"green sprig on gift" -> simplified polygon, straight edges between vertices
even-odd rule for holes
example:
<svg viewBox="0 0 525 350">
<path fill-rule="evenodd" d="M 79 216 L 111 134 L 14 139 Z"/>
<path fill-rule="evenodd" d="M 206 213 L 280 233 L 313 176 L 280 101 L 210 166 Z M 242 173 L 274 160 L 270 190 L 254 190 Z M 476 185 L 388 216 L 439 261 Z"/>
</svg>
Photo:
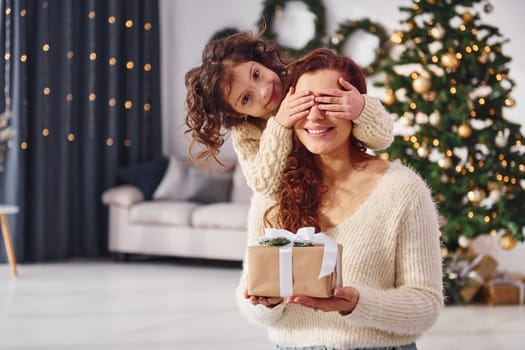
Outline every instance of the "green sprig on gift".
<svg viewBox="0 0 525 350">
<path fill-rule="evenodd" d="M 264 238 L 259 241 L 260 246 L 261 245 L 276 246 L 281 246 L 289 244 L 291 242 L 288 238 L 282 237 L 277 237 L 273 238 Z M 292 246 L 301 247 L 313 246 L 313 243 L 310 241 L 294 241 Z"/>
</svg>

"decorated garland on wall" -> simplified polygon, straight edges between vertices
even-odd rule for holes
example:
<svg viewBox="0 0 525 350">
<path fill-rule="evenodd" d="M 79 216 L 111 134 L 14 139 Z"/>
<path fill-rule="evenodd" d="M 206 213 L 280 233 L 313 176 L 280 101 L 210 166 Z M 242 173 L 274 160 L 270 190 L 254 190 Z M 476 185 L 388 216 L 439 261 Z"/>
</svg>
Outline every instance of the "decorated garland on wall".
<svg viewBox="0 0 525 350">
<path fill-rule="evenodd" d="M 282 50 L 287 52 L 293 57 L 301 57 L 316 48 L 323 47 L 328 47 L 340 54 L 345 54 L 343 51 L 345 43 L 356 31 L 362 30 L 379 38 L 379 46 L 375 51 L 375 56 L 372 62 L 368 66 L 363 68 L 365 75 L 371 75 L 376 73 L 383 59 L 387 57 L 388 51 L 390 47 L 390 38 L 385 29 L 382 25 L 369 19 L 353 20 L 347 20 L 340 24 L 335 34 L 328 38 L 328 43 L 324 42 L 326 25 L 325 10 L 322 0 L 265 0 L 263 6 L 261 17 L 257 24 L 263 38 L 274 41 Z M 307 8 L 315 17 L 315 35 L 301 48 L 297 49 L 288 47 L 281 45 L 277 42 L 277 34 L 273 28 L 276 17 L 280 15 L 289 1 L 300 1 L 305 4 Z M 234 34 L 239 31 L 235 28 L 226 28 L 215 33 L 210 40 Z"/>
<path fill-rule="evenodd" d="M 311 40 L 306 43 L 304 47 L 296 49 L 280 45 L 281 49 L 288 52 L 292 57 L 299 57 L 304 55 L 312 50 L 323 46 L 322 41 L 325 35 L 326 22 L 325 15 L 325 9 L 322 0 L 300 0 L 306 5 L 308 9 L 315 17 L 315 33 Z M 258 23 L 259 28 L 263 32 L 262 37 L 276 42 L 277 34 L 273 28 L 275 18 L 281 14 L 287 2 L 297 0 L 266 0 L 263 5 L 263 10 L 260 21 Z"/>
<path fill-rule="evenodd" d="M 336 32 L 330 39 L 328 47 L 333 49 L 340 54 L 344 54 L 343 49 L 346 42 L 356 31 L 361 30 L 378 37 L 379 41 L 378 47 L 375 51 L 375 56 L 372 62 L 366 67 L 364 69 L 365 74 L 370 75 L 374 74 L 377 70 L 382 60 L 386 58 L 390 42 L 389 37 L 384 27 L 378 23 L 372 22 L 369 18 L 356 21 L 346 21 L 340 24 Z"/>
</svg>

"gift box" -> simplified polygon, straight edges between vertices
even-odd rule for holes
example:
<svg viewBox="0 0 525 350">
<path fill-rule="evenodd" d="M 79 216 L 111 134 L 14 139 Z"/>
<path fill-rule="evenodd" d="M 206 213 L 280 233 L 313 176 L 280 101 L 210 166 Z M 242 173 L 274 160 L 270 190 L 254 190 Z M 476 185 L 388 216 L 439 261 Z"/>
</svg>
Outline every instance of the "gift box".
<svg viewBox="0 0 525 350">
<path fill-rule="evenodd" d="M 248 247 L 247 256 L 248 276 L 247 287 L 249 295 L 272 297 L 284 297 L 292 295 L 299 296 L 307 296 L 321 298 L 327 298 L 333 296 L 333 289 L 341 282 L 341 262 L 342 246 L 323 234 L 312 235 L 313 231 L 309 230 L 306 240 L 299 233 L 305 233 L 300 229 L 296 235 L 290 233 L 286 234 L 291 243 L 279 246 L 261 245 Z M 319 244 L 305 245 L 304 242 L 319 241 L 319 238 L 324 238 L 320 241 L 331 240 L 330 244 Z M 273 237 L 285 234 L 280 230 L 274 231 Z M 303 242 L 300 246 L 294 246 L 293 242 L 299 241 Z"/>
<path fill-rule="evenodd" d="M 481 288 L 476 298 L 481 302 L 491 305 L 523 305 L 525 301 L 525 275 L 519 274 L 509 274 L 504 276 L 492 279 L 485 283 Z"/>
<path fill-rule="evenodd" d="M 491 255 L 479 255 L 464 266 L 461 273 L 461 277 L 465 278 L 465 286 L 461 288 L 459 293 L 464 302 L 467 303 L 471 302 L 476 295 L 478 293 L 485 282 L 497 268 L 497 262 Z"/>
</svg>

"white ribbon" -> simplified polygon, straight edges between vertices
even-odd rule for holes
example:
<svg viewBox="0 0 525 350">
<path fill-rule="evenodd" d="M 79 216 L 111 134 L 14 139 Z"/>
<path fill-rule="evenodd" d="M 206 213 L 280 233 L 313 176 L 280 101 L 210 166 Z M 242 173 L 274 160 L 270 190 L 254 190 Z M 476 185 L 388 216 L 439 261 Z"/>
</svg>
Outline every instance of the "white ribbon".
<svg viewBox="0 0 525 350">
<path fill-rule="evenodd" d="M 481 262 L 486 255 L 482 254 L 478 254 L 471 262 L 461 261 L 456 263 L 456 267 L 459 271 L 459 276 L 462 278 L 469 278 L 476 281 L 480 284 L 485 284 L 485 279 L 479 272 L 474 270 Z"/>
<path fill-rule="evenodd" d="M 280 267 L 280 295 L 284 297 L 293 295 L 293 285 L 292 250 L 294 242 L 310 242 L 315 245 L 324 245 L 322 263 L 318 279 L 330 275 L 335 269 L 336 275 L 336 285 L 341 286 L 341 275 L 338 268 L 340 259 L 339 253 L 336 241 L 322 232 L 315 234 L 315 227 L 301 227 L 295 235 L 291 232 L 283 229 L 265 228 L 265 234 L 260 240 L 269 240 L 277 238 L 284 238 L 289 239 L 290 243 L 279 247 Z"/>
<path fill-rule="evenodd" d="M 478 254 L 470 263 L 466 262 L 461 262 L 459 263 L 460 271 L 460 276 L 464 278 L 464 277 L 468 277 L 472 278 L 481 283 L 483 283 L 484 282 L 483 277 L 476 272 L 475 273 L 471 273 L 474 269 L 482 260 L 485 256 L 484 254 Z"/>
</svg>

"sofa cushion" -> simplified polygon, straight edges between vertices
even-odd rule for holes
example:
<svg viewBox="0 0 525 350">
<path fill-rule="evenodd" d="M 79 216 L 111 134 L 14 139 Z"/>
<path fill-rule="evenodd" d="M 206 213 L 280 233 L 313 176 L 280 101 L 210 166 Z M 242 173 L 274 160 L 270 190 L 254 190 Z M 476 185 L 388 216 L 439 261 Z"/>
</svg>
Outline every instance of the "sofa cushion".
<svg viewBox="0 0 525 350">
<path fill-rule="evenodd" d="M 166 201 L 158 200 L 156 201 L 147 201 L 139 203 L 131 207 L 130 212 L 130 221 L 136 224 L 149 224 L 166 225 L 187 226 L 191 226 L 191 213 L 198 204 L 189 202 Z"/>
<path fill-rule="evenodd" d="M 194 227 L 230 229 L 246 229 L 248 220 L 247 221 L 249 207 L 249 203 L 213 203 L 215 204 L 202 205 L 196 208 L 195 209 L 192 214 L 192 223 Z"/>
<path fill-rule="evenodd" d="M 142 162 L 123 167 L 121 167 L 117 170 L 117 174 L 120 180 L 124 184 L 136 186 L 142 193 L 146 200 L 150 200 L 155 190 L 163 177 L 168 165 L 168 159 L 164 157 L 160 157 L 162 158 Z"/>
<path fill-rule="evenodd" d="M 219 172 L 210 173 L 205 169 L 199 167 L 193 166 L 188 169 L 186 188 L 186 194 L 185 198 L 190 201 L 201 203 L 206 203 L 229 202 L 231 193 L 232 181 L 232 170 L 229 169 Z"/>
<path fill-rule="evenodd" d="M 232 202 L 247 203 L 250 201 L 252 195 L 252 191 L 248 185 L 245 177 L 242 171 L 241 165 L 237 163 L 235 169 L 233 173 L 233 179 L 231 199 Z"/>
<path fill-rule="evenodd" d="M 188 167 L 186 162 L 175 157 L 169 157 L 169 163 L 163 177 L 158 186 L 153 194 L 153 199 L 168 199 L 180 201 L 185 199 L 186 192 L 185 188 L 186 178 L 186 171 Z"/>
</svg>

